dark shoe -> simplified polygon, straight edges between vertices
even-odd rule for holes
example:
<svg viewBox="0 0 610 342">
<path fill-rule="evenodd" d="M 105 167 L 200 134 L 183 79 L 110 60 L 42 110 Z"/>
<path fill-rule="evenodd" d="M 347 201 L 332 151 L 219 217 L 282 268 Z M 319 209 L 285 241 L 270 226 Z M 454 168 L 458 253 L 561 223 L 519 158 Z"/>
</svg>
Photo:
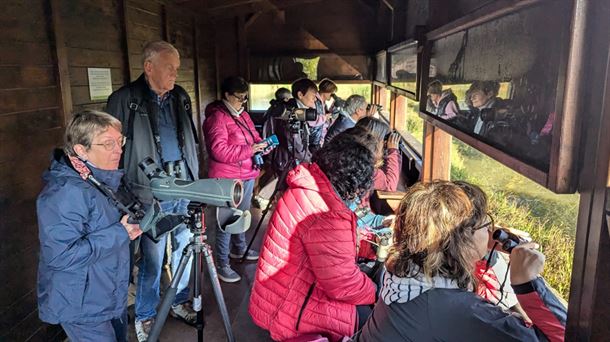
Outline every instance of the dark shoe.
<svg viewBox="0 0 610 342">
<path fill-rule="evenodd" d="M 197 320 L 197 312 L 193 310 L 191 302 L 184 302 L 186 303 L 179 304 L 171 307 L 170 314 L 172 317 L 180 319 L 186 323 L 190 325 L 195 325 Z"/>
<path fill-rule="evenodd" d="M 221 266 L 217 268 L 217 274 L 219 279 L 225 282 L 230 283 L 237 282 L 241 280 L 241 277 L 228 265 L 224 265 L 226 266 Z"/>
<path fill-rule="evenodd" d="M 245 259 L 251 261 L 255 261 L 259 259 L 259 253 L 253 250 L 249 250 L 247 254 Z M 230 258 L 237 259 L 242 259 L 243 257 L 243 253 L 238 254 L 234 253 L 230 253 L 229 256 Z"/>
</svg>

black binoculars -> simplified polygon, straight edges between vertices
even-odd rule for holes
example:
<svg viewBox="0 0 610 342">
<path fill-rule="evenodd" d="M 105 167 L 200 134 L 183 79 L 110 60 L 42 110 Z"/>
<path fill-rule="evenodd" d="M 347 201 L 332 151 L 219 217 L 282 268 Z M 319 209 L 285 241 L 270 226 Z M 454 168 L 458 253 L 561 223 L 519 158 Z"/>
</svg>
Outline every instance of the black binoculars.
<svg viewBox="0 0 610 342">
<path fill-rule="evenodd" d="M 506 229 L 500 228 L 493 231 L 492 238 L 500 244 L 502 249 L 507 253 L 511 253 L 514 248 L 520 244 L 525 243 L 529 241 L 513 233 Z"/>
</svg>

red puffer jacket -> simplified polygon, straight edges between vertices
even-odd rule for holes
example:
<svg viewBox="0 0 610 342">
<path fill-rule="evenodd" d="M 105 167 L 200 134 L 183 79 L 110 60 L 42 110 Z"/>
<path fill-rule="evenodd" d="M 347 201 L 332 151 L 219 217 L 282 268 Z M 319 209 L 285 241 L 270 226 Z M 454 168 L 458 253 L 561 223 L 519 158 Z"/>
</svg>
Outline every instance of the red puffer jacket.
<svg viewBox="0 0 610 342">
<path fill-rule="evenodd" d="M 257 177 L 260 171 L 252 167 L 252 160 L 253 154 L 251 145 L 262 140 L 247 112 L 243 111 L 239 117 L 232 117 L 228 109 L 222 101 L 215 101 L 207 106 L 205 110 L 205 119 L 202 127 L 206 143 L 206 147 L 209 155 L 209 164 L 208 177 L 213 178 L 232 178 L 246 180 L 253 179 Z"/>
<path fill-rule="evenodd" d="M 249 313 L 257 325 L 268 330 L 274 340 L 283 340 L 313 333 L 321 334 L 334 341 L 353 334 L 357 323 L 355 305 L 372 304 L 375 300 L 375 285 L 356 265 L 356 217 L 343 202 L 333 189 L 328 179 L 316 164 L 302 164 L 289 173 L 287 178 L 288 190 L 283 194 L 269 223 L 260 256 L 250 300 Z"/>
</svg>

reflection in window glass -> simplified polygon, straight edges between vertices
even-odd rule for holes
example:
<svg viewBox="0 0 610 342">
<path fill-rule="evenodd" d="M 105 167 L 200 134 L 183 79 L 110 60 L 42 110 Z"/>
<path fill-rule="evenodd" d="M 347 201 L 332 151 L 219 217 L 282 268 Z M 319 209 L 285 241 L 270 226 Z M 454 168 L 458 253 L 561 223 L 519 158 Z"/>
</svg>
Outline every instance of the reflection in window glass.
<svg viewBox="0 0 610 342">
<path fill-rule="evenodd" d="M 417 70 L 417 43 L 415 42 L 389 50 L 390 62 L 391 66 L 390 73 L 390 83 L 391 85 L 405 90 L 415 94 L 416 90 Z"/>
<path fill-rule="evenodd" d="M 383 83 L 387 83 L 386 64 L 386 56 L 387 56 L 385 51 L 382 51 L 376 55 L 376 67 L 375 80 Z"/>
<path fill-rule="evenodd" d="M 419 143 L 423 145 L 423 134 L 424 120 L 419 115 L 419 102 L 400 95 L 398 97 L 405 101 L 405 113 L 396 113 L 395 129 L 405 137 L 409 134 Z"/>
<path fill-rule="evenodd" d="M 252 111 L 266 111 L 269 107 L 269 102 L 273 99 L 275 93 L 279 88 L 284 87 L 290 90 L 292 85 L 288 84 L 250 84 L 249 103 L 249 109 Z"/>
<path fill-rule="evenodd" d="M 571 275 L 572 263 L 579 198 L 579 194 L 563 195 L 558 195 L 533 182 L 482 153 L 454 138 L 452 143 L 451 160 L 451 180 L 464 180 L 478 185 L 487 193 L 490 205 L 490 212 L 498 225 L 519 229 L 528 232 L 534 241 L 540 244 L 541 250 L 546 255 L 546 262 L 543 275 L 550 285 L 557 290 L 564 299 L 568 300 Z"/>
<path fill-rule="evenodd" d="M 306 74 L 309 79 L 313 80 L 317 80 L 318 69 L 318 65 L 320 60 L 320 57 L 315 57 L 311 58 L 295 58 L 295 61 L 303 66 L 302 71 L 302 72 Z"/>
<path fill-rule="evenodd" d="M 549 169 L 552 135 L 556 112 L 557 85 L 562 76 L 561 59 L 566 52 L 568 39 L 566 38 L 570 11 L 566 10 L 568 2 L 548 1 L 439 39 L 433 42 L 431 66 L 431 79 L 426 90 L 429 97 L 427 112 L 438 116 L 457 128 L 545 172 Z"/>
</svg>

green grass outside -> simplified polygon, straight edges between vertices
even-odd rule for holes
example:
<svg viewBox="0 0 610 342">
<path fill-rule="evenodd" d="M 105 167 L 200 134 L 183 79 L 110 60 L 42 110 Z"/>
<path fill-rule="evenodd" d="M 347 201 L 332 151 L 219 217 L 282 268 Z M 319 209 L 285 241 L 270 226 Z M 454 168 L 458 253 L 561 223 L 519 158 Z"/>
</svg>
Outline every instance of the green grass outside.
<svg viewBox="0 0 610 342">
<path fill-rule="evenodd" d="M 453 138 L 451 156 L 451 179 L 458 180 L 464 180 L 478 185 L 488 194 L 490 211 L 498 224 L 519 229 L 528 232 L 534 241 L 540 244 L 540 250 L 546 255 L 546 262 L 543 275 L 549 284 L 566 300 L 569 296 L 576 223 L 579 195 L 557 195 L 497 162 L 458 140 Z"/>
</svg>

